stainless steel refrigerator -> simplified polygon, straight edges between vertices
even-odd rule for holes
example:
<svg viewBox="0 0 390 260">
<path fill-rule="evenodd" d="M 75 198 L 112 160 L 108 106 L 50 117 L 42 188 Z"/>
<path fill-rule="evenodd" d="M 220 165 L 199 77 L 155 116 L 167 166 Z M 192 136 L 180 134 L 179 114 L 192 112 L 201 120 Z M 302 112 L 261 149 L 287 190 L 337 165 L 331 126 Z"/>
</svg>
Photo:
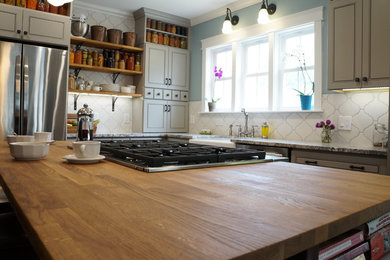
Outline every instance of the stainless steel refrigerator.
<svg viewBox="0 0 390 260">
<path fill-rule="evenodd" d="M 68 61 L 67 50 L 12 42 L 0 41 L 0 138 L 5 139 L 7 135 L 17 134 L 30 135 L 38 131 L 53 132 L 53 138 L 56 140 L 64 140 L 66 136 L 66 117 L 67 95 L 67 75 Z"/>
</svg>

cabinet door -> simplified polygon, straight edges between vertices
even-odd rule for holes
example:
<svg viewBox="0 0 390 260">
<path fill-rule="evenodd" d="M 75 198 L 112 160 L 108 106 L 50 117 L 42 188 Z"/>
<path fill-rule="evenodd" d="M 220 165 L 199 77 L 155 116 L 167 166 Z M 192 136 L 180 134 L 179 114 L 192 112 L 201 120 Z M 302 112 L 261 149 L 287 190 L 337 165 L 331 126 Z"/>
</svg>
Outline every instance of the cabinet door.
<svg viewBox="0 0 390 260">
<path fill-rule="evenodd" d="M 70 18 L 66 16 L 57 15 L 33 10 L 25 9 L 23 12 L 23 39 L 37 42 L 41 42 L 55 44 L 59 45 L 68 46 L 70 41 Z"/>
<path fill-rule="evenodd" d="M 146 52 L 145 77 L 145 87 L 152 87 L 159 88 L 166 87 L 168 79 L 168 47 L 159 45 L 151 44 L 146 44 Z"/>
<path fill-rule="evenodd" d="M 174 48 L 170 48 L 169 55 L 169 79 L 170 77 L 169 87 L 170 89 L 179 90 L 188 90 L 188 61 L 189 63 L 188 57 L 189 59 L 188 51 L 183 49 Z"/>
<path fill-rule="evenodd" d="M 328 3 L 328 83 L 328 89 L 360 88 L 361 86 L 362 42 L 362 0 L 330 0 Z"/>
<path fill-rule="evenodd" d="M 0 35 L 4 37 L 15 38 L 20 39 L 21 35 L 22 25 L 22 21 L 23 9 L 21 8 L 16 7 L 4 4 L 0 4 Z M 19 34 L 18 32 L 19 29 Z"/>
<path fill-rule="evenodd" d="M 178 102 L 172 101 L 167 103 L 168 105 L 168 109 L 167 128 L 167 132 L 187 132 L 188 130 L 188 103 L 186 102 Z"/>
<path fill-rule="evenodd" d="M 166 131 L 167 109 L 166 101 L 154 100 L 145 100 L 144 103 L 144 132 L 164 132 Z"/>
<path fill-rule="evenodd" d="M 373 87 L 388 86 L 389 82 L 390 64 L 390 17 L 389 13 L 390 9 L 390 0 L 370 0 L 363 2 L 363 15 L 364 19 L 363 26 L 363 68 L 362 77 L 366 77 L 367 81 L 363 81 L 363 87 Z"/>
</svg>

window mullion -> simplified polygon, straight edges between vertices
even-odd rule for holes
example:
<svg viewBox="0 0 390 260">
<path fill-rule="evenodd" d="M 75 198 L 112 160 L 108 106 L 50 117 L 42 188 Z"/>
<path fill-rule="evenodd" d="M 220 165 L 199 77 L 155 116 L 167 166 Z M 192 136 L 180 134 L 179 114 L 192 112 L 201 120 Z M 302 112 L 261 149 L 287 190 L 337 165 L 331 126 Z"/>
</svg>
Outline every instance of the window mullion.
<svg viewBox="0 0 390 260">
<path fill-rule="evenodd" d="M 236 86 L 238 86 L 240 85 L 237 81 L 239 77 L 238 76 L 239 73 L 237 73 L 237 43 L 233 41 L 232 46 L 232 88 L 231 93 L 232 97 L 231 102 L 231 109 L 230 107 L 231 112 L 234 112 L 235 111 L 236 103 L 236 92 L 237 94 Z"/>
<path fill-rule="evenodd" d="M 269 103 L 268 110 L 270 111 L 275 110 L 274 99 L 274 95 L 277 93 L 274 93 L 274 87 L 273 87 L 275 83 L 274 80 L 274 47 L 275 49 L 274 42 L 274 33 L 270 33 L 268 34 L 269 58 L 268 79 L 268 97 Z"/>
</svg>

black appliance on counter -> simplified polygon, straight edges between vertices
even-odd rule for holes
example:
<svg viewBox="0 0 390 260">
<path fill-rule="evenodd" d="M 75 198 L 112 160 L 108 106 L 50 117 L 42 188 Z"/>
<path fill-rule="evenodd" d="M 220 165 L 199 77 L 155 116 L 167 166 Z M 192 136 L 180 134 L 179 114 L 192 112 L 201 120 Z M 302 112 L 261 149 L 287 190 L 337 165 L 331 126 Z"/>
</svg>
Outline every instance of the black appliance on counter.
<svg viewBox="0 0 390 260">
<path fill-rule="evenodd" d="M 288 158 L 281 157 L 275 158 L 271 157 L 267 158 L 266 152 L 259 150 L 240 148 L 229 148 L 214 146 L 196 144 L 184 142 L 178 142 L 163 140 L 115 140 L 113 141 L 102 141 L 101 146 L 101 154 L 105 156 L 109 160 L 129 167 L 148 172 L 156 172 L 177 170 L 186 169 L 201 168 L 219 166 L 255 163 L 266 162 L 278 160 L 288 161 Z"/>
</svg>

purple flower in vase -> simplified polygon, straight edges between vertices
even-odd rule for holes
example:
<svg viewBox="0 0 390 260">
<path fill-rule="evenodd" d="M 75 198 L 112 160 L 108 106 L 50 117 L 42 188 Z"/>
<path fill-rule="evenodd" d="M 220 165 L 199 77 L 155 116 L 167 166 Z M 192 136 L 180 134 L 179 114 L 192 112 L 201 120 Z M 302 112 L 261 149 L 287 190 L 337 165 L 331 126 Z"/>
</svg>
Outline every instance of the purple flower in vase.
<svg viewBox="0 0 390 260">
<path fill-rule="evenodd" d="M 214 72 L 215 78 L 219 78 L 218 79 L 222 78 L 223 74 L 222 68 L 218 68 L 220 69 L 218 71 L 217 66 L 214 66 Z"/>
</svg>

